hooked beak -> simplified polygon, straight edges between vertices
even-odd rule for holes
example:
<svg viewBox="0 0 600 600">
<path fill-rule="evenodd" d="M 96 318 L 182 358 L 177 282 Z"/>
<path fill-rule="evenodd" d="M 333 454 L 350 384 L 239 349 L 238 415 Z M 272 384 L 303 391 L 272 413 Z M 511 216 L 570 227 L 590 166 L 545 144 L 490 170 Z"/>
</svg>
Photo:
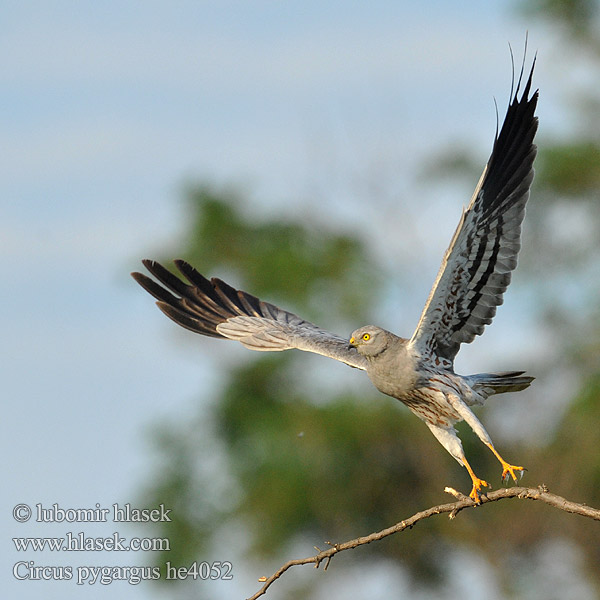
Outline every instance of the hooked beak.
<svg viewBox="0 0 600 600">
<path fill-rule="evenodd" d="M 356 341 L 354 337 L 351 337 L 349 341 L 348 349 L 355 348 L 357 347 L 357 345 Z"/>
</svg>

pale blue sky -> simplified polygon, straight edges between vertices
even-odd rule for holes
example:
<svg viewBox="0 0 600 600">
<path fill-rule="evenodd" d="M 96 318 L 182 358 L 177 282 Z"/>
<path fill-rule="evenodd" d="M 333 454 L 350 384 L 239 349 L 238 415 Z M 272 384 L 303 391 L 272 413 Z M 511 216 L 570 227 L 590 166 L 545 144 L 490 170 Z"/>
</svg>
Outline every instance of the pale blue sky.
<svg viewBox="0 0 600 600">
<path fill-rule="evenodd" d="M 494 95 L 502 113 L 510 86 L 509 41 L 519 57 L 527 28 L 532 46 L 540 51 L 536 83 L 545 90 L 539 113 L 553 121 L 552 72 L 542 53 L 554 43 L 548 32 L 509 15 L 509 2 L 234 2 L 3 2 L 0 6 L 0 147 L 0 251 L 4 279 L 2 369 L 4 406 L 1 430 L 4 471 L 1 510 L 4 535 L 62 535 L 72 527 L 15 523 L 9 515 L 17 502 L 83 507 L 135 501 L 150 465 L 145 432 L 168 413 L 183 416 L 193 408 L 198 394 L 210 381 L 212 347 L 178 334 L 128 276 L 143 257 L 168 251 L 178 255 L 177 236 L 185 217 L 180 199 L 182 184 L 193 179 L 244 184 L 254 200 L 246 209 L 261 214 L 301 214 L 310 208 L 313 219 L 335 220 L 355 231 L 364 220 L 378 217 L 387 236 L 405 209 L 393 206 L 394 197 L 418 190 L 410 174 L 420 160 L 457 137 L 470 142 L 486 161 L 495 128 Z M 3 590 L 13 598 L 148 597 L 151 587 L 121 584 L 83 589 L 72 583 L 18 582 L 9 576 Z M 41 564 L 141 564 L 143 556 L 17 554 L 6 539 L 1 553 L 4 577 L 21 558 Z M 466 197 L 455 194 L 432 253 L 431 272 L 420 295 L 424 298 Z M 369 185 L 379 177 L 385 189 L 367 205 Z M 241 582 L 236 594 L 254 592 Z"/>
</svg>

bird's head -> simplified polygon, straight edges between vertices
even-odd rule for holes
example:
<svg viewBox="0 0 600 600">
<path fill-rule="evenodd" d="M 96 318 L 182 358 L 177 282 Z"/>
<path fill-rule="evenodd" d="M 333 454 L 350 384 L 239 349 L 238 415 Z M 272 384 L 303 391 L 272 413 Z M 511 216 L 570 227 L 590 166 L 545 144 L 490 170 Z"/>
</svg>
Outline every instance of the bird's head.
<svg viewBox="0 0 600 600">
<path fill-rule="evenodd" d="M 359 328 L 353 332 L 349 341 L 349 347 L 356 348 L 357 352 L 366 357 L 373 357 L 386 350 L 390 342 L 388 332 L 376 326 L 370 325 Z"/>
</svg>

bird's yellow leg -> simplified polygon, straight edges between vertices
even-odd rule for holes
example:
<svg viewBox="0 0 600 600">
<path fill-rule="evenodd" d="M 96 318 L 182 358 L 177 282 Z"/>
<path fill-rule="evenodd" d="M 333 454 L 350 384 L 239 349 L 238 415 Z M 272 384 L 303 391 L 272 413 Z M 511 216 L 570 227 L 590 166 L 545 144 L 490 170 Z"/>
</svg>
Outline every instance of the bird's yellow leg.
<svg viewBox="0 0 600 600">
<path fill-rule="evenodd" d="M 489 485 L 487 482 L 477 477 L 473 470 L 464 456 L 462 459 L 463 463 L 467 470 L 471 478 L 473 483 L 473 487 L 471 492 L 469 495 L 478 505 L 481 501 L 480 494 L 482 487 L 488 487 Z"/>
<path fill-rule="evenodd" d="M 506 462 L 499 454 L 495 449 L 492 444 L 486 444 L 500 462 L 502 466 L 503 470 L 502 475 L 502 481 L 505 482 L 508 480 L 508 476 L 510 475 L 515 483 L 518 481 L 516 475 L 517 473 L 521 477 L 526 469 L 524 467 L 512 465 Z"/>
</svg>

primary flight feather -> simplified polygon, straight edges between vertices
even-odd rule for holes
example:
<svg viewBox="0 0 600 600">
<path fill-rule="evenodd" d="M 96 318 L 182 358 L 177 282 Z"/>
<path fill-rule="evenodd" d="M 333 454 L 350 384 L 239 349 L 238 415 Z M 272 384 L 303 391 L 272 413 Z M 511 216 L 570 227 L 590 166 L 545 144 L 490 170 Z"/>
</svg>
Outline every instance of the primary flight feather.
<svg viewBox="0 0 600 600">
<path fill-rule="evenodd" d="M 263 351 L 302 350 L 324 355 L 365 371 L 378 390 L 401 401 L 424 422 L 449 453 L 468 471 L 472 481 L 471 498 L 479 503 L 482 488 L 489 484 L 476 476 L 466 458 L 454 426 L 459 421 L 466 421 L 502 464 L 502 479 L 512 477 L 515 482 L 524 469 L 506 462 L 498 453 L 485 429 L 469 407 L 484 402 L 489 395 L 526 389 L 534 379 L 519 371 L 462 376 L 454 372 L 453 362 L 461 343 L 469 343 L 490 324 L 510 282 L 520 248 L 521 227 L 532 181 L 536 147 L 533 142 L 538 123 L 535 113 L 539 92 L 530 93 L 535 60 L 521 94 L 522 70 L 500 131 L 496 135 L 492 152 L 471 200 L 462 215 L 415 331 L 409 340 L 370 324 L 354 331 L 349 340 L 331 333 L 293 314 L 243 291 L 235 289 L 218 278 L 207 279 L 183 260 L 176 260 L 175 265 L 187 282 L 174 275 L 156 261 L 144 260 L 143 264 L 156 280 L 137 272 L 132 274 L 136 281 L 157 299 L 157 306 L 176 323 L 202 335 L 236 340 L 251 350 Z"/>
</svg>

